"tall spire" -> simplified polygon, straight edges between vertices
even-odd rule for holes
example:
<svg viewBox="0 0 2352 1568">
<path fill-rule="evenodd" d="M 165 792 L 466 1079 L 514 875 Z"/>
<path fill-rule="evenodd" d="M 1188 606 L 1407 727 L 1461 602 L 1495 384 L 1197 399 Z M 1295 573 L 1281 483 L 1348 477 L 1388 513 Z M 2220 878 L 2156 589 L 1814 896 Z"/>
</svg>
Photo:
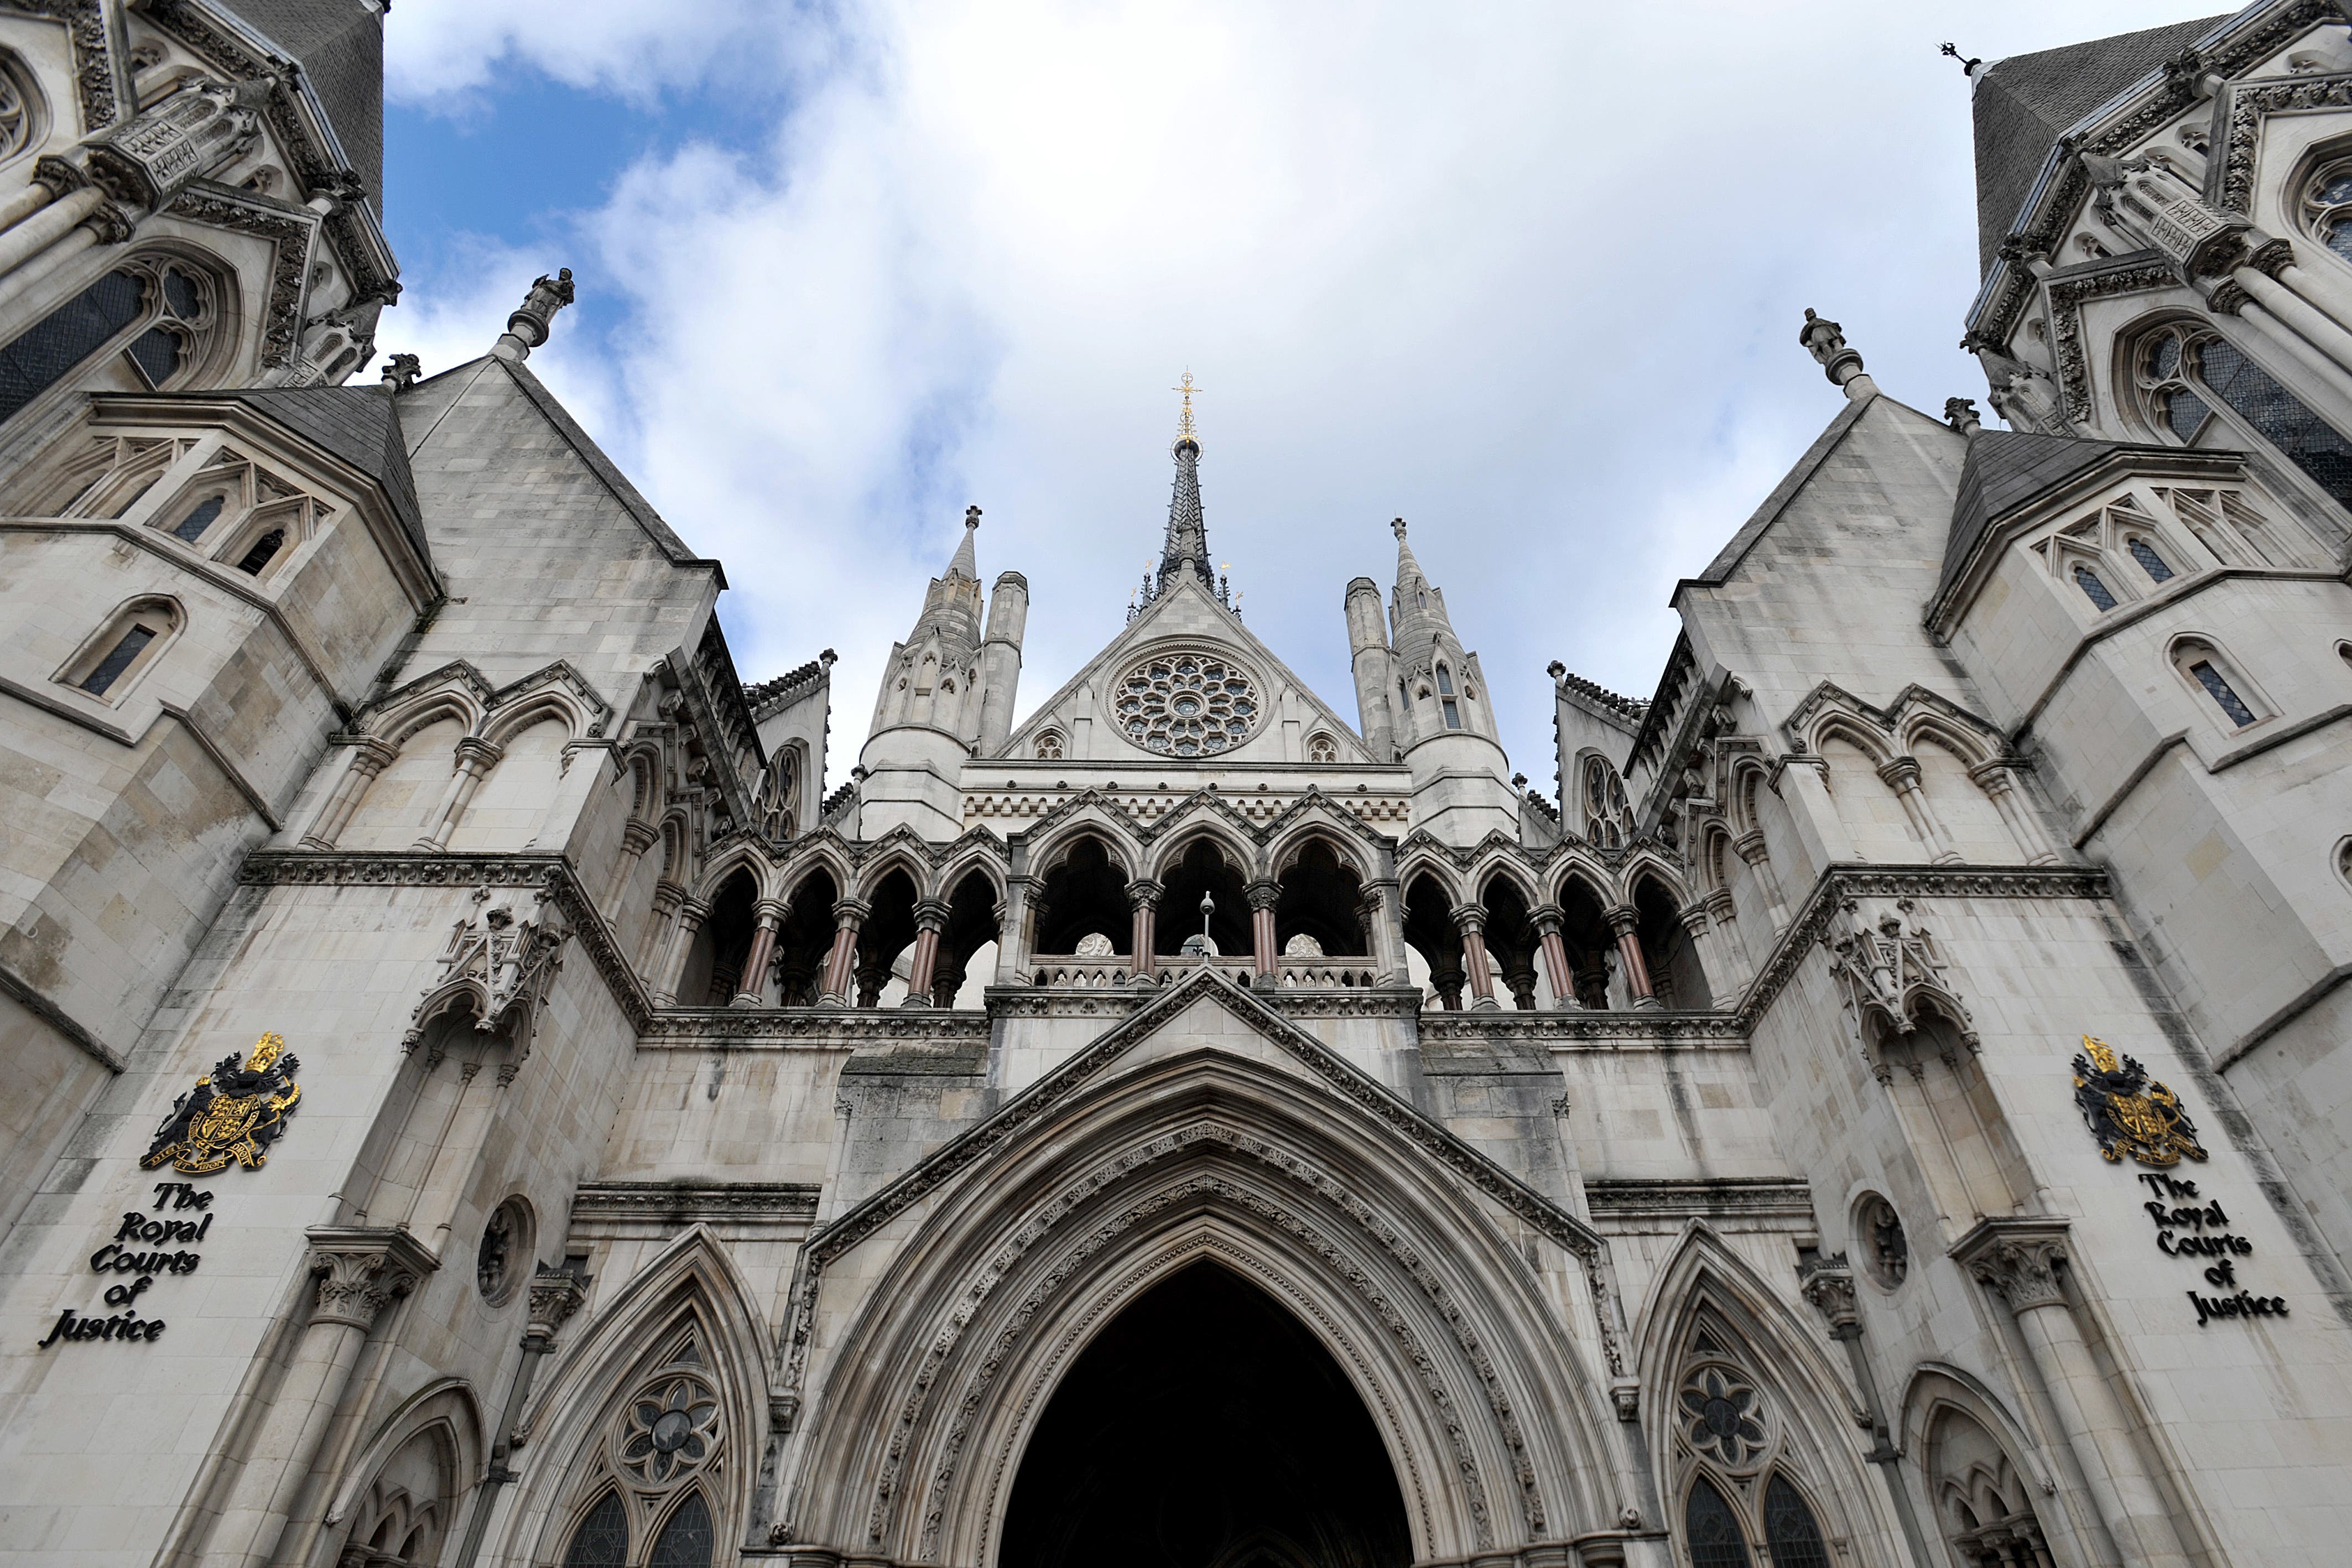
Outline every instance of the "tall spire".
<svg viewBox="0 0 2352 1568">
<path fill-rule="evenodd" d="M 982 511 L 976 504 L 968 507 L 964 521 L 965 532 L 949 565 L 947 575 L 977 581 L 975 538 Z"/>
<path fill-rule="evenodd" d="M 1197 388 L 1188 370 L 1175 389 L 1184 395 L 1178 433 L 1172 450 L 1176 467 L 1166 538 L 1158 575 L 1158 589 L 1164 592 L 1188 569 L 1211 593 L 1216 593 L 1217 584 L 1207 549 L 1197 470 L 1201 449 L 1190 400 Z"/>
</svg>

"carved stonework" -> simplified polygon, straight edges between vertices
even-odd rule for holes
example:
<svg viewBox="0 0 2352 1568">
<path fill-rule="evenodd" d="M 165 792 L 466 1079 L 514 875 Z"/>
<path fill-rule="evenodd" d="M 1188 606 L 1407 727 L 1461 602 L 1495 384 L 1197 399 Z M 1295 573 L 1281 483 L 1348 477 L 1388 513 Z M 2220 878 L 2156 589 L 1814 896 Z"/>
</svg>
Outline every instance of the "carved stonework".
<svg viewBox="0 0 2352 1568">
<path fill-rule="evenodd" d="M 472 894 L 477 911 L 457 923 L 441 958 L 442 980 L 416 1007 L 403 1042 L 404 1051 L 415 1048 L 428 1019 L 459 1004 L 471 1004 L 477 1033 L 512 1040 L 527 1054 L 539 1009 L 561 965 L 561 952 L 572 934 L 545 891 L 529 900 L 527 914 L 519 916 L 515 901 L 490 902 L 494 896 L 486 882 Z"/>
<path fill-rule="evenodd" d="M 402 1228 L 318 1227 L 307 1233 L 311 1245 L 310 1268 L 319 1284 L 310 1321 L 368 1330 L 384 1309 L 405 1295 L 437 1267 L 437 1260 L 412 1234 Z"/>
<path fill-rule="evenodd" d="M 1993 1291 L 2015 1313 L 2064 1302 L 2064 1291 L 2056 1275 L 2056 1265 L 2066 1260 L 2066 1228 L 2063 1221 L 1988 1219 L 1979 1224 L 1954 1247 L 1951 1254 L 1972 1276 Z"/>
<path fill-rule="evenodd" d="M 1799 1268 L 1801 1290 L 1806 1300 L 1827 1319 L 1833 1334 L 1858 1325 L 1853 1279 L 1844 1252 L 1811 1259 Z"/>
<path fill-rule="evenodd" d="M 218 186 L 206 186 L 179 193 L 162 211 L 196 223 L 257 235 L 272 242 L 276 248 L 263 323 L 263 364 L 276 369 L 293 361 L 301 328 L 301 308 L 316 216 L 303 210 L 260 205 L 250 198 L 233 199 Z"/>
<path fill-rule="evenodd" d="M 1971 1051 L 1979 1044 L 1968 1013 L 1948 983 L 1946 964 L 1927 929 L 1916 921 L 1913 901 L 1901 898 L 1874 919 L 1865 917 L 1857 900 L 1847 898 L 1837 905 L 1818 940 L 1831 956 L 1831 973 L 1843 988 L 1844 1005 L 1866 1047 L 1872 1039 L 1870 1024 L 1888 1034 L 1906 1035 L 1915 1030 L 1920 1003 L 1929 1000 L 1954 1023 Z"/>
</svg>

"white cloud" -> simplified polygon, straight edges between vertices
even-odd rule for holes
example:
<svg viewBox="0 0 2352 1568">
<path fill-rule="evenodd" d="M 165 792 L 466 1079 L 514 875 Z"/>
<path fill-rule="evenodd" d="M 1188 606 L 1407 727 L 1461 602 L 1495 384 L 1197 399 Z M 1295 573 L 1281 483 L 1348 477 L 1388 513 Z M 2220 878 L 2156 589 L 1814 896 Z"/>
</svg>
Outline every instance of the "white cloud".
<svg viewBox="0 0 2352 1568">
<path fill-rule="evenodd" d="M 813 31 L 783 0 L 697 0 L 687 8 L 625 0 L 401 0 L 386 25 L 385 88 L 395 101 L 443 104 L 477 90 L 493 89 L 501 75 L 520 68 L 532 68 L 570 86 L 641 96 L 665 87 L 689 84 L 748 63 L 769 67 L 793 54 L 796 37 Z"/>
<path fill-rule="evenodd" d="M 487 89 L 501 60 L 615 90 L 649 79 L 711 83 L 786 33 L 771 69 L 803 73 L 772 139 L 751 148 L 671 147 L 632 170 L 580 232 L 593 244 L 582 284 L 628 302 L 608 361 L 567 362 L 560 325 L 550 373 L 693 546 L 727 559 L 738 664 L 751 679 L 837 647 L 835 777 L 854 761 L 883 654 L 911 621 L 968 500 L 983 505 L 982 570 L 1022 570 L 1034 592 L 1024 695 L 1039 700 L 1110 636 L 1164 517 L 1174 376 L 1189 366 L 1203 383 L 1204 485 L 1213 548 L 1233 560 L 1251 625 L 1345 714 L 1352 711 L 1339 600 L 1349 577 L 1392 573 L 1387 518 L 1401 513 L 1494 685 L 1516 765 L 1549 779 L 1548 660 L 1645 696 L 1674 632 L 1665 593 L 1710 558 L 1839 404 L 1793 337 L 1803 306 L 1839 318 L 1885 391 L 1925 409 L 1983 388 L 1954 344 L 1976 275 L 1967 84 L 1910 7 L 1194 6 L 881 3 L 814 24 L 782 8 L 717 5 L 694 39 L 673 37 L 639 8 L 576 4 L 480 16 L 406 0 L 399 78 Z M 1971 49 L 2042 47 L 2195 14 L 2194 5 L 2051 5 L 1967 12 Z M 512 258 L 474 270 L 483 295 L 425 308 L 425 338 L 463 318 L 478 353 L 535 267 Z M 414 302 L 386 320 L 387 346 L 411 348 Z"/>
</svg>

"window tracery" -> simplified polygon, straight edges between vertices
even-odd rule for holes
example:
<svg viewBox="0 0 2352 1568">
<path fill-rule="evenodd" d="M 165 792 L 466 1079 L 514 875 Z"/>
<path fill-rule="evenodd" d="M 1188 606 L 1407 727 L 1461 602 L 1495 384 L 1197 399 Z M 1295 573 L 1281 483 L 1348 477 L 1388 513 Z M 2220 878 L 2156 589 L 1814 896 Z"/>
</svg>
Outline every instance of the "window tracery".
<svg viewBox="0 0 2352 1568">
<path fill-rule="evenodd" d="M 141 387 L 160 391 L 179 383 L 190 368 L 205 359 L 221 321 L 216 284 L 207 273 L 173 256 L 135 257 L 114 267 L 0 350 L 0 421 L 14 415 L 55 385 L 108 354 L 118 355 Z"/>
<path fill-rule="evenodd" d="M 2316 171 L 2305 184 L 2301 213 L 2306 228 L 2327 250 L 2352 261 L 2352 161 L 2337 161 Z"/>
<path fill-rule="evenodd" d="M 1332 737 L 1327 734 L 1318 733 L 1309 738 L 1307 745 L 1307 759 L 1311 764 L 1333 764 L 1339 760 L 1338 747 Z"/>
<path fill-rule="evenodd" d="M 2151 425 L 2184 445 L 2194 445 L 2223 409 L 2234 423 L 2274 449 L 2341 504 L 2352 506 L 2352 444 L 2268 372 L 2220 334 L 2192 323 L 2174 322 L 2153 333 L 2139 345 L 2133 363 L 2142 414 Z"/>
<path fill-rule="evenodd" d="M 0 162 L 12 159 L 33 148 L 39 136 L 42 99 L 23 60 L 14 50 L 0 51 Z"/>
<path fill-rule="evenodd" d="M 1041 759 L 1061 759 L 1064 755 L 1063 738 L 1058 731 L 1047 730 L 1038 737 L 1035 751 L 1036 757 Z"/>
<path fill-rule="evenodd" d="M 717 1535 L 708 1487 L 722 1483 L 732 1460 L 723 1399 L 701 1349 L 698 1324 L 679 1331 L 608 1415 L 604 1430 L 591 1443 L 592 1459 L 576 1490 L 583 1500 L 571 1524 L 561 1561 L 565 1568 L 709 1568 Z"/>
<path fill-rule="evenodd" d="M 1129 742 L 1155 753 L 1186 758 L 1222 753 L 1245 741 L 1257 727 L 1262 714 L 1257 683 L 1250 672 L 1224 654 L 1180 649 L 1162 653 L 1136 665 L 1120 680 L 1114 700 L 1120 732 Z"/>
<path fill-rule="evenodd" d="M 1621 849 L 1633 836 L 1632 811 L 1621 776 L 1605 757 L 1588 758 L 1582 768 L 1581 797 L 1584 822 L 1583 835 L 1589 842 L 1604 849 Z"/>
<path fill-rule="evenodd" d="M 1744 1568 L 1765 1563 L 1775 1568 L 1831 1568 L 1826 1540 L 1796 1468 L 1780 1405 L 1730 1348 L 1736 1343 L 1705 1314 L 1688 1335 L 1671 1416 L 1672 1449 L 1679 1464 L 1684 1533 L 1694 1568 Z"/>
</svg>

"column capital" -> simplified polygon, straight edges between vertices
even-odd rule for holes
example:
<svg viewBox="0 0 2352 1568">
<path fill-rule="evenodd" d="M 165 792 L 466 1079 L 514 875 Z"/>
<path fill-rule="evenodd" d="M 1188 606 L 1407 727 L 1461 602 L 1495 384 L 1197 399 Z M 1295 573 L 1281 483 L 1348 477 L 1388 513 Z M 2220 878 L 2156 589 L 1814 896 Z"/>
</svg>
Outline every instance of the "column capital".
<svg viewBox="0 0 2352 1568">
<path fill-rule="evenodd" d="M 1750 868 L 1758 865 L 1768 858 L 1768 851 L 1764 836 L 1760 830 L 1753 829 L 1733 840 L 1733 849 Z"/>
<path fill-rule="evenodd" d="M 1735 918 L 1735 906 L 1732 894 L 1727 887 L 1717 886 L 1707 893 L 1702 902 L 1709 915 L 1718 924 L 1728 924 Z"/>
<path fill-rule="evenodd" d="M 457 766 L 462 768 L 470 767 L 478 771 L 494 767 L 504 756 L 503 747 L 480 737 L 467 736 L 457 741 L 456 748 Z"/>
<path fill-rule="evenodd" d="M 2016 775 L 2023 766 L 2021 759 L 2006 756 L 1994 758 L 1972 766 L 1968 770 L 1969 778 L 1990 794 L 2004 791 L 2013 787 Z"/>
<path fill-rule="evenodd" d="M 1135 879 L 1128 883 L 1127 892 L 1131 909 L 1156 908 L 1165 891 L 1163 883 L 1147 877 Z"/>
<path fill-rule="evenodd" d="M 2015 1313 L 2065 1301 L 2063 1292 L 2055 1277 L 2055 1265 L 2067 1259 L 2067 1220 L 2044 1218 L 1988 1218 L 1973 1228 L 1952 1247 L 1949 1254 L 1976 1279 L 1995 1291 Z"/>
<path fill-rule="evenodd" d="M 1828 1321 L 1833 1337 L 1843 1337 L 1849 1333 L 1858 1333 L 1859 1325 L 1853 1281 L 1845 1252 L 1815 1258 L 1799 1268 L 1801 1290 L 1806 1300 Z"/>
<path fill-rule="evenodd" d="M 385 1307 L 408 1294 L 422 1279 L 437 1269 L 439 1260 L 406 1228 L 323 1226 L 310 1228 L 306 1234 L 310 1245 L 310 1271 L 319 1282 L 310 1321 L 369 1329 Z"/>
<path fill-rule="evenodd" d="M 681 896 L 678 914 L 680 922 L 690 929 L 698 927 L 703 921 L 707 919 L 712 911 L 710 903 L 689 895 Z"/>
<path fill-rule="evenodd" d="M 1637 933 L 1639 924 L 1639 912 L 1631 904 L 1617 904 L 1604 910 L 1602 914 L 1613 935 L 1621 938 Z"/>
<path fill-rule="evenodd" d="M 552 1268 L 539 1262 L 528 1288 L 529 1323 L 526 1343 L 535 1340 L 541 1350 L 551 1349 L 559 1330 L 585 1301 L 589 1279 L 566 1270 Z"/>
<path fill-rule="evenodd" d="M 919 901 L 914 907 L 913 918 L 917 930 L 944 931 L 950 915 L 950 906 L 946 900 L 932 898 Z"/>
<path fill-rule="evenodd" d="M 398 756 L 398 748 L 377 736 L 361 736 L 352 742 L 352 755 L 350 764 L 352 770 L 366 777 L 376 776 Z"/>
<path fill-rule="evenodd" d="M 868 902 L 853 897 L 837 900 L 831 908 L 838 929 L 860 925 L 872 912 L 872 905 Z"/>
<path fill-rule="evenodd" d="M 1465 936 L 1482 935 L 1488 913 L 1482 904 L 1465 904 L 1451 910 L 1451 917 L 1458 933 Z"/>
<path fill-rule="evenodd" d="M 635 854 L 641 854 L 658 841 L 658 831 L 654 826 L 633 817 L 625 822 L 623 829 L 623 844 L 625 852 Z"/>
<path fill-rule="evenodd" d="M 1562 907 L 1554 903 L 1544 903 L 1528 911 L 1528 917 L 1539 937 L 1559 934 L 1564 928 L 1566 916 Z"/>
<path fill-rule="evenodd" d="M 1270 910 L 1277 905 L 1280 895 L 1280 888 L 1277 883 L 1268 880 L 1249 883 L 1244 891 L 1248 904 L 1254 911 Z"/>
<path fill-rule="evenodd" d="M 1876 770 L 1878 777 L 1891 787 L 1900 791 L 1906 791 L 1919 787 L 1920 768 L 1916 757 L 1906 755 L 1892 758 L 1879 766 Z"/>
</svg>

